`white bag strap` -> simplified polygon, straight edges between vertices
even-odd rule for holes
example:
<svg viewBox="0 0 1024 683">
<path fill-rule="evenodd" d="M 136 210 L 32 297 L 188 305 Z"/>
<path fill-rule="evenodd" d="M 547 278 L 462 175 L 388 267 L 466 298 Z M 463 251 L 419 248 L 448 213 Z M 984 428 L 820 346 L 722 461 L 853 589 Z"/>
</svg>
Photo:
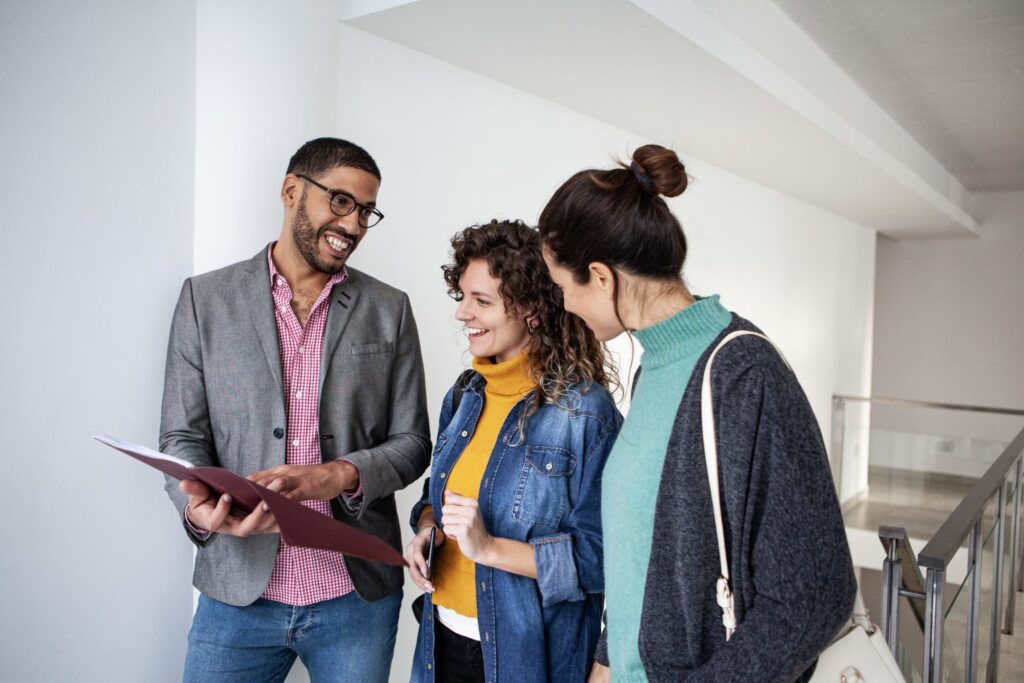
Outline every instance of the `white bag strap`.
<svg viewBox="0 0 1024 683">
<path fill-rule="evenodd" d="M 717 602 L 723 613 L 723 624 L 726 630 L 726 641 L 730 639 L 737 627 L 734 608 L 734 596 L 731 589 L 730 577 L 721 509 L 717 447 L 711 387 L 711 376 L 712 362 L 722 347 L 735 338 L 748 335 L 759 337 L 770 343 L 789 368 L 789 363 L 775 344 L 765 335 L 752 331 L 738 330 L 725 336 L 712 352 L 706 364 L 702 380 L 701 399 L 702 435 L 718 544 L 720 564 L 720 576 L 716 584 Z M 850 624 L 862 626 L 870 635 L 875 628 L 871 621 L 858 586 L 855 603 Z"/>
<path fill-rule="evenodd" d="M 734 598 L 731 588 L 719 489 L 719 474 L 713 405 L 711 391 L 711 370 L 714 359 L 723 346 L 737 337 L 749 335 L 756 336 L 766 340 L 772 345 L 787 364 L 784 356 L 769 338 L 762 334 L 752 331 L 738 330 L 725 336 L 712 352 L 707 361 L 702 379 L 701 400 L 702 435 L 718 544 L 720 564 L 720 576 L 716 584 L 717 602 L 723 613 L 723 624 L 726 630 L 726 640 L 730 639 L 737 626 L 734 609 Z"/>
</svg>

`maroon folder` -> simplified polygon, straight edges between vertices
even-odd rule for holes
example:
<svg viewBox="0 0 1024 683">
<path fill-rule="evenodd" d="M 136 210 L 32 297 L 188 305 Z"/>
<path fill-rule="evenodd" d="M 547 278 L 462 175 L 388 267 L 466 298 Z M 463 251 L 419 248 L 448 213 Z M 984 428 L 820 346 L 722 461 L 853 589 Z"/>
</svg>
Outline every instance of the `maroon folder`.
<svg viewBox="0 0 1024 683">
<path fill-rule="evenodd" d="M 100 442 L 126 454 L 178 480 L 198 480 L 220 494 L 229 494 L 235 506 L 248 514 L 264 501 L 276 520 L 283 539 L 290 545 L 334 551 L 367 560 L 404 567 L 405 562 L 401 554 L 381 539 L 316 511 L 226 469 L 218 467 L 196 467 L 185 461 L 150 449 L 121 441 L 113 437 L 104 435 L 95 437 Z"/>
</svg>

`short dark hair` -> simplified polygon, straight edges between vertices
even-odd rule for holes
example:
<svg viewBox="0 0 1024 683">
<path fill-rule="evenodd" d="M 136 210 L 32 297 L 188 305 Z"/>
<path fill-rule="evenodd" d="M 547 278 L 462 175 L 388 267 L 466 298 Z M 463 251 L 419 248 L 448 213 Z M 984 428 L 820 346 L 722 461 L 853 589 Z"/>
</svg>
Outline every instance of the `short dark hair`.
<svg viewBox="0 0 1024 683">
<path fill-rule="evenodd" d="M 303 174 L 314 178 L 338 166 L 352 167 L 368 172 L 380 180 L 382 175 L 375 161 L 365 149 L 347 140 L 323 137 L 308 141 L 298 149 L 290 159 L 287 170 L 288 174 Z"/>
</svg>

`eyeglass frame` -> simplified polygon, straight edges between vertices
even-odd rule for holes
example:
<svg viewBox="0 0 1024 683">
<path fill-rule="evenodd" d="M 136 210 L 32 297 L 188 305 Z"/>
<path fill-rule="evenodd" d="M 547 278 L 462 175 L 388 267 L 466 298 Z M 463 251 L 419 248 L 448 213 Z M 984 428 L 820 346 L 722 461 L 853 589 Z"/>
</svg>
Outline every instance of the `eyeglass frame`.
<svg viewBox="0 0 1024 683">
<path fill-rule="evenodd" d="M 329 206 L 333 214 L 339 217 L 343 217 L 352 214 L 357 208 L 369 210 L 373 215 L 377 216 L 377 220 L 371 225 L 364 225 L 359 220 L 357 214 L 357 221 L 366 229 L 370 229 L 380 223 L 385 217 L 383 213 L 374 206 L 359 203 L 350 192 L 343 190 L 330 188 L 301 173 L 295 173 L 297 177 L 317 187 L 330 195 Z M 336 195 L 342 195 L 349 198 L 353 204 L 353 208 L 349 211 L 345 213 L 338 213 L 334 208 L 333 201 Z"/>
</svg>

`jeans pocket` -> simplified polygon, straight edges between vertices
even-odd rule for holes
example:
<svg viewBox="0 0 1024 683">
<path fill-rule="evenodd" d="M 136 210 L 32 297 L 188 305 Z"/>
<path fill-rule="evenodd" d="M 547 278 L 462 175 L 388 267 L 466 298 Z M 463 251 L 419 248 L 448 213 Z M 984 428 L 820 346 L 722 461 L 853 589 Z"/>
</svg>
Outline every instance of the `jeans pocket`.
<svg viewBox="0 0 1024 683">
<path fill-rule="evenodd" d="M 577 460 L 571 452 L 562 448 L 538 446 L 527 446 L 525 460 L 515 494 L 513 508 L 513 516 L 520 521 L 532 525 L 557 528 L 569 507 L 569 484 L 570 478 L 575 469 Z"/>
</svg>

